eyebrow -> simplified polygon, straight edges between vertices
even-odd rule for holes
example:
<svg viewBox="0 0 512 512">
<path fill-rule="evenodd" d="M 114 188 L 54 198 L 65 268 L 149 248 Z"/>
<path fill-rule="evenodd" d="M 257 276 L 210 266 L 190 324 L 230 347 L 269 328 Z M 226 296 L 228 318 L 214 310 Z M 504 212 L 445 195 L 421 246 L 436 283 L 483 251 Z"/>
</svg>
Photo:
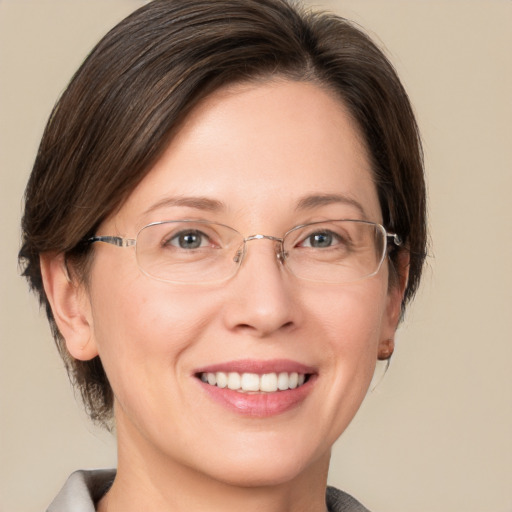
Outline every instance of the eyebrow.
<svg viewBox="0 0 512 512">
<path fill-rule="evenodd" d="M 335 194 L 318 194 L 314 195 L 309 195 L 301 198 L 297 204 L 296 210 L 308 210 L 327 205 L 339 203 L 351 206 L 355 208 L 359 211 L 363 218 L 366 218 L 366 213 L 361 203 L 354 199 L 345 195 Z"/>
<path fill-rule="evenodd" d="M 172 207 L 174 206 L 194 208 L 200 210 L 214 212 L 225 210 L 225 205 L 220 201 L 214 199 L 201 196 L 192 196 L 188 197 L 182 196 L 176 196 L 174 197 L 167 197 L 150 206 L 144 213 L 144 215 L 165 207 Z"/>
<path fill-rule="evenodd" d="M 202 196 L 175 196 L 171 197 L 167 197 L 157 202 L 144 211 L 144 215 L 163 208 L 176 206 L 181 207 L 187 207 L 210 212 L 218 212 L 223 211 L 227 208 L 224 203 L 218 200 Z M 332 204 L 343 204 L 351 206 L 355 208 L 359 211 L 363 218 L 366 218 L 366 213 L 361 204 L 356 200 L 345 195 L 337 194 L 316 194 L 305 196 L 299 200 L 296 207 L 296 211 L 310 210 L 316 208 Z"/>
</svg>

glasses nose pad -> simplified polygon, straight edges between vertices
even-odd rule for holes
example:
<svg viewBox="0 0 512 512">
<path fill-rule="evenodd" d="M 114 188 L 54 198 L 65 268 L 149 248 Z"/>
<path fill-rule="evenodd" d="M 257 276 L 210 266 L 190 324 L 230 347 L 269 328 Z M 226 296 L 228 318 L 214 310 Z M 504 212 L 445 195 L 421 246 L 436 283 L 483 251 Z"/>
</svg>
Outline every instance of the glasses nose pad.
<svg viewBox="0 0 512 512">
<path fill-rule="evenodd" d="M 234 263 L 239 264 L 240 264 L 244 256 L 245 252 L 245 243 L 243 243 L 237 250 L 233 258 Z"/>
<path fill-rule="evenodd" d="M 276 245 L 276 253 L 278 261 L 282 264 L 284 264 L 286 259 L 288 256 L 288 252 L 285 251 L 284 247 L 283 242 L 278 242 Z"/>
</svg>

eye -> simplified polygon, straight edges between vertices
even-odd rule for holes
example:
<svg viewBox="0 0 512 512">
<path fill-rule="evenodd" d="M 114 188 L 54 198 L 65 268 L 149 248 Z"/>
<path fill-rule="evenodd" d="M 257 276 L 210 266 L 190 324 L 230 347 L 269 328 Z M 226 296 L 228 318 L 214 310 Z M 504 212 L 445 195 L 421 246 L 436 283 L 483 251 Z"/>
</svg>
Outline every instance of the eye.
<svg viewBox="0 0 512 512">
<path fill-rule="evenodd" d="M 166 241 L 164 245 L 169 245 L 183 249 L 197 249 L 203 247 L 207 247 L 211 245 L 209 237 L 204 233 L 198 230 L 188 230 L 184 231 L 181 231 L 175 234 Z"/>
<path fill-rule="evenodd" d="M 327 231 L 321 231 L 315 232 L 307 236 L 302 242 L 298 244 L 300 247 L 317 248 L 328 248 L 341 243 L 342 241 L 341 237 L 335 233 L 331 231 L 325 230 Z"/>
</svg>

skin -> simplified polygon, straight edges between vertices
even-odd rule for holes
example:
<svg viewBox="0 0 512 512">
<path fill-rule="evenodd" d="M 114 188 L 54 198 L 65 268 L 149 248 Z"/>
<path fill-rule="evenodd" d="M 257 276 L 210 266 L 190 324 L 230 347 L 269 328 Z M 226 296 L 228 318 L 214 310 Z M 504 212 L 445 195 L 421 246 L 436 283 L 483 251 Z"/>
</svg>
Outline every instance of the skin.
<svg viewBox="0 0 512 512">
<path fill-rule="evenodd" d="M 115 394 L 115 414 L 119 449 L 118 477 L 97 508 L 101 511 L 172 510 L 325 511 L 324 497 L 331 447 L 355 415 L 369 387 L 377 358 L 392 351 L 392 341 L 398 321 L 403 284 L 388 289 L 388 267 L 385 263 L 375 276 L 346 286 L 298 280 L 278 262 L 270 240 L 249 241 L 248 252 L 238 273 L 227 282 L 205 285 L 176 285 L 150 279 L 137 268 L 134 251 L 97 243 L 87 289 L 66 280 L 61 256 L 45 255 L 42 265 L 45 287 L 61 332 L 73 357 L 85 360 L 100 355 Z M 276 80 L 222 88 L 196 107 L 162 157 L 119 210 L 104 222 L 97 234 L 135 237 L 139 229 L 151 222 L 168 219 L 197 218 L 213 220 L 233 227 L 245 235 L 260 234 L 280 236 L 296 224 L 329 218 L 360 218 L 381 223 L 381 212 L 367 153 L 356 128 L 337 97 L 313 84 Z M 252 417 L 235 412 L 210 399 L 194 373 L 199 367 L 241 359 L 295 361 L 315 368 L 316 379 L 300 406 L 270 417 Z M 204 196 L 224 204 L 216 211 L 175 204 L 150 207 L 173 196 Z M 297 210 L 298 201 L 309 195 L 337 194 L 359 203 L 362 210 L 343 200 Z"/>
</svg>

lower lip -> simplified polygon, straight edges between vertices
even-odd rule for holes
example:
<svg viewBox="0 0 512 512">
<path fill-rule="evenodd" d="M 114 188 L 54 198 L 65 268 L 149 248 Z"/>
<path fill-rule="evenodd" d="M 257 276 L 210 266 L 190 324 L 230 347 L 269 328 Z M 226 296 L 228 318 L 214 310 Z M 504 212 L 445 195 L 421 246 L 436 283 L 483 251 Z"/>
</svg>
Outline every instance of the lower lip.
<svg viewBox="0 0 512 512">
<path fill-rule="evenodd" d="M 302 386 L 292 389 L 270 393 L 258 392 L 260 393 L 248 393 L 235 391 L 228 388 L 221 388 L 207 384 L 198 379 L 198 381 L 207 394 L 216 402 L 233 411 L 239 414 L 252 417 L 263 418 L 278 415 L 290 410 L 300 405 L 306 398 L 312 389 L 316 379 L 316 375 L 310 375 L 307 381 Z"/>
</svg>

